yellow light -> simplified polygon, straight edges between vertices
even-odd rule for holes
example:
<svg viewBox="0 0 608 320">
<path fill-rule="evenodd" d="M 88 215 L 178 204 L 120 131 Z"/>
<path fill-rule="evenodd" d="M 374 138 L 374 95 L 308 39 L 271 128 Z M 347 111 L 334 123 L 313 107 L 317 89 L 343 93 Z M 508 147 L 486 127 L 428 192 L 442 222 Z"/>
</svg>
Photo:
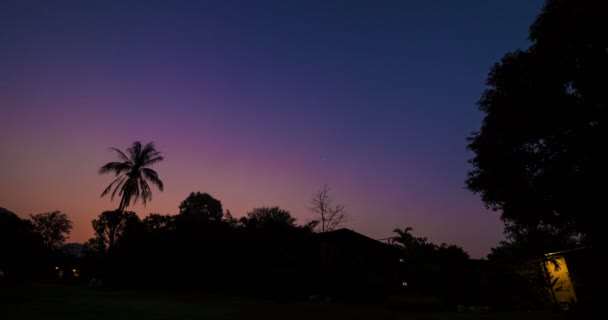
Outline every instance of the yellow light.
<svg viewBox="0 0 608 320">
<path fill-rule="evenodd" d="M 408 283 L 404 281 L 403 283 L 402 281 L 402 286 L 405 287 L 409 286 L 408 285 Z"/>
<path fill-rule="evenodd" d="M 72 272 L 75 272 L 73 273 L 77 272 L 77 269 L 72 269 Z"/>
<path fill-rule="evenodd" d="M 56 270 L 59 270 L 59 267 L 57 266 L 56 265 L 54 269 Z"/>
</svg>

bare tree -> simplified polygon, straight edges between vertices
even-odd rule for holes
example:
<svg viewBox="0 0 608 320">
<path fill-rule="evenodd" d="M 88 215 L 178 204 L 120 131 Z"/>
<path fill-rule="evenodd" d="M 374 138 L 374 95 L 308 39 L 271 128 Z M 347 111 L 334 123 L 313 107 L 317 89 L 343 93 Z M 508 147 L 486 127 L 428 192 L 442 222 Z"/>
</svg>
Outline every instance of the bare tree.
<svg viewBox="0 0 608 320">
<path fill-rule="evenodd" d="M 329 195 L 331 188 L 326 184 L 312 195 L 310 210 L 318 216 L 320 224 L 319 226 L 321 232 L 331 231 L 336 229 L 341 226 L 349 220 L 349 216 L 345 211 L 345 207 L 340 204 L 333 204 L 333 200 Z"/>
</svg>

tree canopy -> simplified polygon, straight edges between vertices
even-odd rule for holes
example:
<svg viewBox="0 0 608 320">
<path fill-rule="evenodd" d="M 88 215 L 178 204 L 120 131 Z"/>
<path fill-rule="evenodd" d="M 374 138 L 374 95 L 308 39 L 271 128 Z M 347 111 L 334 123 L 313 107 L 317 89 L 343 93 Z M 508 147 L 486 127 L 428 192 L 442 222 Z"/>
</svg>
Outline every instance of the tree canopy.
<svg viewBox="0 0 608 320">
<path fill-rule="evenodd" d="M 59 250 L 64 244 L 66 239 L 67 239 L 72 228 L 72 221 L 70 220 L 68 215 L 59 211 L 54 211 L 52 212 L 33 214 L 30 215 L 33 226 L 35 232 L 39 234 L 45 246 L 51 250 Z"/>
<path fill-rule="evenodd" d="M 115 210 L 113 211 L 105 211 L 100 214 L 97 219 L 92 220 L 92 225 L 95 233 L 95 237 L 92 244 L 100 251 L 112 250 L 117 244 L 126 234 L 130 225 L 139 222 L 139 218 L 135 213 L 130 211 Z"/>
<path fill-rule="evenodd" d="M 210 221 L 221 221 L 223 214 L 222 203 L 207 193 L 196 192 L 191 192 L 187 198 L 180 203 L 179 208 L 179 212 L 181 215 L 195 217 L 200 217 Z"/>
<path fill-rule="evenodd" d="M 241 222 L 248 227 L 259 228 L 266 228 L 289 227 L 295 227 L 296 218 L 292 217 L 289 211 L 282 209 L 279 207 L 262 207 L 258 208 L 255 208 L 251 211 L 247 213 L 247 219 L 241 219 Z"/>
<path fill-rule="evenodd" d="M 466 182 L 468 189 L 480 195 L 485 204 L 490 208 L 501 212 L 501 218 L 505 223 L 507 237 L 524 234 L 533 239 L 545 234 L 581 235 L 590 241 L 593 217 L 601 213 L 603 190 L 600 186 L 606 173 L 606 126 L 606 114 L 608 79 L 608 37 L 604 10 L 599 1 L 580 1 L 552 0 L 547 2 L 530 28 L 529 38 L 532 43 L 528 49 L 509 52 L 491 69 L 486 82 L 488 87 L 478 102 L 478 107 L 484 114 L 481 130 L 470 135 L 468 147 L 475 155 L 470 161 L 473 167 Z"/>
</svg>

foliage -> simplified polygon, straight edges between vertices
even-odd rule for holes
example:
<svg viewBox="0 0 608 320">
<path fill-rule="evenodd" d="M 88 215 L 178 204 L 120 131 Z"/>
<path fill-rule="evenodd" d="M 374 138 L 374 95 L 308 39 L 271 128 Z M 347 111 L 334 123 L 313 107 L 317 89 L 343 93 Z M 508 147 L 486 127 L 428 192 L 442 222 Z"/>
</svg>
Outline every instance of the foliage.
<svg viewBox="0 0 608 320">
<path fill-rule="evenodd" d="M 58 251 L 65 244 L 65 240 L 69 237 L 69 234 L 72 229 L 72 221 L 70 220 L 68 215 L 59 211 L 54 211 L 45 213 L 33 214 L 30 215 L 34 231 L 39 234 L 45 246 L 52 251 Z"/>
<path fill-rule="evenodd" d="M 499 246 L 492 248 L 492 252 L 488 256 L 488 274 L 492 276 L 488 280 L 489 286 L 502 288 L 499 290 L 491 290 L 491 297 L 497 307 L 506 308 L 529 309 L 544 309 L 551 304 L 549 298 L 541 263 L 540 260 L 530 260 L 530 249 L 524 239 L 517 241 L 502 241 Z"/>
<path fill-rule="evenodd" d="M 226 210 L 225 215 L 224 213 L 223 221 L 231 227 L 233 228 L 237 226 L 238 224 L 238 219 L 234 218 L 231 213 L 230 210 Z"/>
<path fill-rule="evenodd" d="M 170 215 L 164 215 L 151 213 L 146 217 L 142 221 L 147 232 L 159 232 L 164 230 L 169 231 L 173 231 L 175 228 L 175 217 Z"/>
<path fill-rule="evenodd" d="M 248 227 L 255 228 L 272 228 L 291 227 L 295 227 L 295 223 L 296 219 L 286 210 L 276 207 L 262 207 L 258 208 L 255 208 L 251 211 L 247 213 L 247 219 L 241 219 L 241 223 Z"/>
<path fill-rule="evenodd" d="M 412 250 L 414 246 L 415 242 L 415 238 L 410 232 L 414 230 L 410 227 L 407 227 L 402 230 L 401 230 L 397 228 L 392 231 L 398 235 L 391 238 L 391 239 L 393 243 L 397 243 L 403 246 L 407 249 Z"/>
<path fill-rule="evenodd" d="M 221 202 L 207 193 L 195 192 L 197 193 L 191 192 L 187 198 L 180 203 L 179 210 L 180 215 L 202 218 L 204 220 L 217 222 L 222 220 L 223 211 Z"/>
<path fill-rule="evenodd" d="M 485 114 L 480 131 L 470 135 L 468 148 L 475 153 L 467 181 L 467 188 L 480 195 L 488 207 L 502 212 L 501 218 L 507 225 L 507 236 L 511 236 L 514 230 L 539 240 L 538 232 L 565 235 L 580 234 L 590 240 L 595 215 L 603 211 L 601 180 L 605 176 L 607 159 L 603 147 L 606 143 L 606 117 L 608 74 L 608 38 L 605 26 L 605 12 L 600 1 L 549 0 L 531 27 L 529 37 L 533 44 L 527 50 L 517 50 L 507 54 L 492 68 L 487 80 L 488 87 L 478 102 L 479 109 Z"/>
<path fill-rule="evenodd" d="M 131 147 L 127 148 L 126 153 L 116 148 L 112 148 L 118 155 L 122 162 L 109 162 L 100 168 L 99 173 L 102 174 L 114 173 L 116 177 L 101 194 L 102 197 L 108 194 L 112 191 L 111 196 L 112 201 L 117 194 L 121 197 L 120 204 L 118 210 L 122 211 L 130 205 L 132 200 L 135 205 L 140 197 L 145 204 L 152 199 L 152 193 L 148 181 L 157 186 L 161 192 L 165 186 L 158 176 L 157 172 L 149 167 L 163 160 L 164 159 L 160 152 L 156 150 L 154 144 L 151 142 L 143 146 L 139 141 L 135 141 Z"/>
<path fill-rule="evenodd" d="M 92 245 L 101 252 L 113 250 L 121 239 L 128 235 L 129 227 L 140 222 L 139 218 L 135 213 L 130 211 L 115 210 L 113 211 L 105 211 L 100 214 L 97 219 L 92 220 L 92 224 L 95 234 L 94 240 L 90 240 L 90 245 Z"/>
<path fill-rule="evenodd" d="M 32 223 L 28 220 L 19 218 L 16 214 L 6 209 L 0 207 L 0 268 L 4 274 L 4 277 L 11 279 L 19 279 L 30 278 L 40 273 L 40 268 L 43 262 L 44 247 L 42 240 L 38 234 L 34 232 Z"/>
</svg>

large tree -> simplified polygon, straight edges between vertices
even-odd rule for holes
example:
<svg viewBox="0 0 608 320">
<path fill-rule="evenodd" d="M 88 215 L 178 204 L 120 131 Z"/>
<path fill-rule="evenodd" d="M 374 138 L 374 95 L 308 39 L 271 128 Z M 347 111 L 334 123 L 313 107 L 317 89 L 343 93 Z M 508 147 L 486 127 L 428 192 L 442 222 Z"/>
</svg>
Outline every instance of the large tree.
<svg viewBox="0 0 608 320">
<path fill-rule="evenodd" d="M 117 154 L 122 162 L 109 162 L 100 168 L 99 173 L 102 174 L 114 173 L 116 177 L 101 194 L 102 197 L 110 193 L 112 201 L 117 194 L 121 197 L 120 204 L 118 210 L 122 211 L 130 205 L 132 201 L 136 204 L 140 196 L 144 204 L 152 199 L 152 193 L 148 181 L 157 186 L 160 191 L 164 189 L 164 184 L 159 178 L 157 172 L 149 167 L 163 160 L 160 152 L 156 150 L 152 141 L 144 146 L 138 141 L 134 141 L 131 147 L 127 148 L 126 153 L 116 148 L 111 147 Z"/>
<path fill-rule="evenodd" d="M 35 214 L 31 214 L 30 216 L 33 226 L 35 232 L 39 234 L 45 246 L 49 249 L 55 251 L 61 249 L 69 235 L 69 234 L 72 229 L 72 221 L 70 220 L 68 215 L 59 211 Z"/>
<path fill-rule="evenodd" d="M 179 210 L 180 215 L 195 218 L 200 218 L 204 220 L 218 222 L 222 220 L 223 214 L 222 203 L 207 193 L 196 192 L 191 192 L 187 198 L 180 203 Z"/>
<path fill-rule="evenodd" d="M 605 211 L 602 201 L 605 188 L 600 187 L 605 183 L 607 158 L 606 109 L 608 102 L 608 30 L 606 10 L 601 1 L 573 0 L 552 0 L 547 2 L 530 29 L 531 46 L 525 50 L 517 50 L 506 54 L 491 70 L 486 82 L 488 86 L 478 103 L 479 109 L 485 114 L 480 131 L 470 135 L 468 148 L 476 154 L 470 161 L 473 167 L 466 182 L 468 189 L 481 195 L 483 201 L 490 208 L 501 212 L 501 218 L 505 223 L 507 237 L 524 234 L 534 243 L 541 243 L 542 235 L 548 233 L 570 235 L 580 234 L 590 241 L 594 218 Z"/>
<path fill-rule="evenodd" d="M 32 279 L 33 272 L 45 265 L 42 260 L 43 246 L 40 236 L 34 232 L 32 222 L 26 219 L 22 219 L 14 213 L 4 208 L 0 207 L 0 269 L 6 278 L 21 277 L 28 279 Z"/>
<path fill-rule="evenodd" d="M 139 223 L 140 221 L 139 217 L 132 211 L 115 210 L 113 211 L 104 211 L 97 218 L 92 221 L 92 225 L 95 233 L 95 238 L 89 240 L 89 245 L 92 245 L 96 247 L 95 249 L 103 252 L 111 250 L 128 234 L 129 227 Z"/>
</svg>

